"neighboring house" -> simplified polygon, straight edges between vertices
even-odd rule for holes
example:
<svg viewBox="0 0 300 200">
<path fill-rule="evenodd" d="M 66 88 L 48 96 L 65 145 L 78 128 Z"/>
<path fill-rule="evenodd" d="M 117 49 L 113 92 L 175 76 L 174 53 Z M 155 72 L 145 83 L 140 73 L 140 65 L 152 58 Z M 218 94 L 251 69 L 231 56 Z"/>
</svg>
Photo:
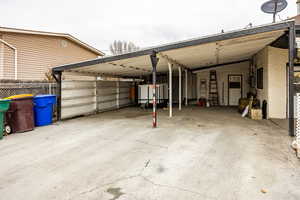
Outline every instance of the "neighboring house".
<svg viewBox="0 0 300 200">
<path fill-rule="evenodd" d="M 46 80 L 46 74 L 52 67 L 65 64 L 88 60 L 100 57 L 105 54 L 83 42 L 69 34 L 61 33 L 44 32 L 38 31 L 18 29 L 12 28 L 0 27 L 0 79 L 31 80 Z"/>
</svg>

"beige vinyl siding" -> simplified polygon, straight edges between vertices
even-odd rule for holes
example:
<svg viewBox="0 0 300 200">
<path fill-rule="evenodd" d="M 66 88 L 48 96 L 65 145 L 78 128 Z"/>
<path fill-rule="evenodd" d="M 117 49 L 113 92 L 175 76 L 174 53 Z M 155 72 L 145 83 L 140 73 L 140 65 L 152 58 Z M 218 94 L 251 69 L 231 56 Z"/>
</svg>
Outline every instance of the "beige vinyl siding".
<svg viewBox="0 0 300 200">
<path fill-rule="evenodd" d="M 9 47 L 6 45 L 4 45 L 3 48 L 3 74 L 5 77 L 5 79 L 14 79 L 14 71 L 15 73 L 14 66 L 14 50 Z"/>
<path fill-rule="evenodd" d="M 61 37 L 36 35 L 13 33 L 2 33 L 2 38 L 3 40 L 17 48 L 18 52 L 18 79 L 31 80 L 41 80 L 45 79 L 45 73 L 51 68 L 60 65 L 96 58 L 99 56 L 95 53 L 71 41 Z M 4 77 L 1 78 L 10 79 L 14 78 L 14 51 L 5 45 L 4 52 Z"/>
<path fill-rule="evenodd" d="M 0 43 L 0 78 L 3 78 L 4 68 L 4 57 L 3 53 L 4 51 L 4 44 Z M 1 36 L 0 38 L 1 40 Z"/>
</svg>

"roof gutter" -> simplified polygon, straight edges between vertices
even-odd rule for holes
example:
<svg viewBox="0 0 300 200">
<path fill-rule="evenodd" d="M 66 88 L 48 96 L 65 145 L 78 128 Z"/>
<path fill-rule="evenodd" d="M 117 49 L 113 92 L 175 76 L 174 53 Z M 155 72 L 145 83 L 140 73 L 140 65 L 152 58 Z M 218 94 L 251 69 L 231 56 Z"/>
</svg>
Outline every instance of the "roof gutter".
<svg viewBox="0 0 300 200">
<path fill-rule="evenodd" d="M 18 59 L 17 61 L 18 57 L 17 48 L 12 45 L 1 39 L 0 38 L 0 42 L 4 44 L 10 48 L 14 50 L 14 79 L 17 80 L 18 78 Z"/>
</svg>

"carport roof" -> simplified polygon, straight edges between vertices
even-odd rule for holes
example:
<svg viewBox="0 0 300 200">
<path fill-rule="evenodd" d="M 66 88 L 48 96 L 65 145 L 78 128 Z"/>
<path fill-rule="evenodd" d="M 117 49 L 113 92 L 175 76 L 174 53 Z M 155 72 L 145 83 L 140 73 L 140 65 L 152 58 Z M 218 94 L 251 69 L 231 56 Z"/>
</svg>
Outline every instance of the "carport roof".
<svg viewBox="0 0 300 200">
<path fill-rule="evenodd" d="M 53 68 L 53 73 L 62 72 L 73 72 L 90 75 L 100 75 L 126 77 L 138 77 L 151 74 L 152 68 L 150 56 L 155 51 L 160 59 L 157 66 L 157 72 L 163 73 L 168 71 L 168 60 L 188 70 L 193 70 L 205 67 L 227 63 L 238 62 L 238 61 L 250 59 L 253 55 L 282 36 L 290 27 L 294 26 L 294 20 L 281 22 L 249 28 L 197 38 L 148 48 L 133 52 L 119 55 L 100 58 L 77 63 L 69 64 Z"/>
</svg>

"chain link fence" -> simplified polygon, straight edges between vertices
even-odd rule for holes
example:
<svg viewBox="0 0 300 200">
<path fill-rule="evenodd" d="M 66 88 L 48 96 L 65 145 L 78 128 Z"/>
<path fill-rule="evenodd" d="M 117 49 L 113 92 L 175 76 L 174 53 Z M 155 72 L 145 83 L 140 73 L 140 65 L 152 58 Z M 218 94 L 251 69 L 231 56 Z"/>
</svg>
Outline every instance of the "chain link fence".
<svg viewBox="0 0 300 200">
<path fill-rule="evenodd" d="M 57 88 L 57 84 L 52 82 L 31 81 L 25 81 L 5 80 L 0 80 L 0 98 L 4 98 L 9 96 L 21 94 L 31 94 L 35 95 L 42 94 L 54 94 L 54 95 L 58 94 Z"/>
</svg>

